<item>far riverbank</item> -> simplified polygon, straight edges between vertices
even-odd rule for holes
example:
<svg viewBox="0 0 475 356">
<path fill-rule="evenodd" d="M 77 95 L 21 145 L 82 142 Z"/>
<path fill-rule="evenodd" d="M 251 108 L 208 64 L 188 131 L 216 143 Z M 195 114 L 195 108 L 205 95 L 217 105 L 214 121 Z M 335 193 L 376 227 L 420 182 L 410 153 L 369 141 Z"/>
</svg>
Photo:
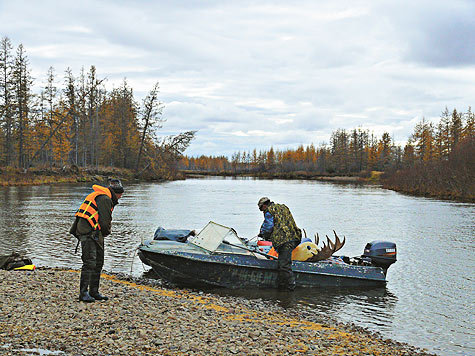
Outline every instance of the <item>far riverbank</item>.
<svg viewBox="0 0 475 356">
<path fill-rule="evenodd" d="M 345 176 L 339 175 L 324 175 L 311 172 L 302 171 L 288 172 L 256 172 L 252 173 L 246 172 L 242 173 L 224 172 L 216 172 L 196 171 L 184 170 L 180 172 L 187 178 L 196 178 L 210 176 L 235 177 L 250 177 L 264 179 L 273 179 L 296 180 L 312 180 L 336 182 L 349 183 L 378 183 L 381 172 L 372 172 L 368 177 L 364 177 L 356 175 L 349 175 Z"/>
<path fill-rule="evenodd" d="M 0 186 L 18 186 L 63 183 L 97 182 L 105 183 L 109 177 L 119 178 L 125 182 L 150 181 L 164 181 L 168 179 L 145 175 L 138 177 L 135 171 L 128 169 L 113 167 L 80 167 L 73 165 L 72 166 L 39 168 L 31 168 L 26 170 L 8 167 L 0 167 Z"/>
<path fill-rule="evenodd" d="M 302 171 L 290 172 L 266 172 L 244 173 L 193 171 L 185 170 L 180 172 L 187 178 L 198 178 L 214 176 L 227 177 L 247 177 L 263 179 L 303 180 L 316 181 L 322 181 L 339 183 L 372 184 L 381 186 L 382 188 L 413 196 L 420 196 L 444 200 L 449 200 L 461 202 L 475 203 L 474 183 L 464 194 L 454 194 L 447 191 L 435 191 L 424 189 L 413 185 L 403 184 L 397 184 L 393 181 L 389 181 L 384 175 L 384 172 L 376 171 L 372 171 L 367 174 L 361 175 L 349 175 L 345 176 L 339 175 L 325 175 Z"/>
</svg>

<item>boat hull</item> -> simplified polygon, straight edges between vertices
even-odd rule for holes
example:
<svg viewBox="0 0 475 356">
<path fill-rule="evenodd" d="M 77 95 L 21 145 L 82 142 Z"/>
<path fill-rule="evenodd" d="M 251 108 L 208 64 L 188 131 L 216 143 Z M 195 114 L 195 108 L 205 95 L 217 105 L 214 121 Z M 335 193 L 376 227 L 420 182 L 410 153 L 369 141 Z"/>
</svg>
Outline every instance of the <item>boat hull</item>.
<svg viewBox="0 0 475 356">
<path fill-rule="evenodd" d="M 252 255 L 230 254 L 223 253 L 211 254 L 154 249 L 149 246 L 140 246 L 139 253 L 142 259 L 150 265 L 158 276 L 173 283 L 193 287 L 252 288 L 277 288 L 277 261 L 259 259 Z M 297 287 L 313 288 L 320 287 L 372 287 L 385 286 L 386 282 L 384 271 L 380 267 L 364 266 L 357 266 L 324 262 L 313 263 L 293 261 L 292 268 L 295 274 Z"/>
</svg>

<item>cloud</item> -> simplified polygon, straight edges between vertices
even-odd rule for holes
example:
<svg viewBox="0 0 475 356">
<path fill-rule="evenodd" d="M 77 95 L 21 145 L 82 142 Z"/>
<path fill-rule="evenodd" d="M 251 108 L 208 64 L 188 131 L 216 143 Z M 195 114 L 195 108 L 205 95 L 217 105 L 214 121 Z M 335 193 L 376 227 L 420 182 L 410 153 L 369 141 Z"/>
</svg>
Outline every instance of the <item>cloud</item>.
<svg viewBox="0 0 475 356">
<path fill-rule="evenodd" d="M 475 62 L 475 23 L 473 19 L 475 12 L 475 2 L 458 0 L 450 1 L 431 1 L 425 0 L 416 2 L 403 0 L 386 8 L 380 9 L 394 25 L 393 31 L 398 33 L 399 40 L 405 45 L 404 56 L 408 60 L 430 66 L 442 67 L 474 66 Z"/>
<path fill-rule="evenodd" d="M 123 1 L 31 1 L 0 1 L 0 35 L 10 37 L 15 45 L 24 43 L 38 87 L 51 65 L 56 69 L 58 83 L 62 83 L 62 73 L 69 66 L 77 76 L 82 67 L 96 66 L 99 77 L 105 77 L 108 89 L 118 86 L 125 77 L 140 101 L 158 80 L 160 84 L 160 99 L 165 105 L 163 116 L 167 120 L 158 134 L 174 134 L 187 130 L 198 130 L 197 137 L 187 153 L 213 155 L 271 147 L 284 148 L 305 144 L 327 142 L 333 130 L 363 127 L 378 132 L 385 130 L 395 135 L 396 140 L 405 141 L 414 128 L 413 118 L 437 118 L 445 107 L 466 110 L 475 96 L 474 22 L 471 14 L 475 13 L 473 1 L 423 1 L 395 0 L 377 2 L 369 0 L 320 2 L 303 0 L 293 2 L 274 0 L 264 2 L 242 1 L 143 1 L 138 5 Z"/>
</svg>

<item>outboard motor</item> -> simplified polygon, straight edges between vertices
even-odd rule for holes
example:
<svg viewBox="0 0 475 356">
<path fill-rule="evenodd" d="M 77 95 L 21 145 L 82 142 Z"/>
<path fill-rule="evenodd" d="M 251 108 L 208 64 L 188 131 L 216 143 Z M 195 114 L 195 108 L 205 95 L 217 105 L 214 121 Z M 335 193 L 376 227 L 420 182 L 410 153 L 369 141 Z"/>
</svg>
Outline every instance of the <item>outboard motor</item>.
<svg viewBox="0 0 475 356">
<path fill-rule="evenodd" d="M 372 265 L 379 267 L 383 269 L 385 275 L 386 275 L 388 267 L 397 261 L 397 255 L 396 244 L 392 242 L 384 241 L 372 241 L 365 246 L 364 253 L 362 256 L 364 258 L 370 259 Z"/>
</svg>

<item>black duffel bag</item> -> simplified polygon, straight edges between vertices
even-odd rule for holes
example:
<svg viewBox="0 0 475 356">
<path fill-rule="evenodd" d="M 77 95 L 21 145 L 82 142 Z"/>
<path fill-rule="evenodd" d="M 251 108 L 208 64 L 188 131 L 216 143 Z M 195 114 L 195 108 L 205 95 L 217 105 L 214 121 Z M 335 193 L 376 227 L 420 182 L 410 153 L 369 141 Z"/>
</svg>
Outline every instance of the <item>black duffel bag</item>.
<svg viewBox="0 0 475 356">
<path fill-rule="evenodd" d="M 0 269 L 8 270 L 12 270 L 16 268 L 22 267 L 26 265 L 30 265 L 32 264 L 32 260 L 24 256 L 22 256 L 18 253 L 17 252 L 13 252 L 9 255 L 5 256 L 0 256 Z"/>
</svg>

